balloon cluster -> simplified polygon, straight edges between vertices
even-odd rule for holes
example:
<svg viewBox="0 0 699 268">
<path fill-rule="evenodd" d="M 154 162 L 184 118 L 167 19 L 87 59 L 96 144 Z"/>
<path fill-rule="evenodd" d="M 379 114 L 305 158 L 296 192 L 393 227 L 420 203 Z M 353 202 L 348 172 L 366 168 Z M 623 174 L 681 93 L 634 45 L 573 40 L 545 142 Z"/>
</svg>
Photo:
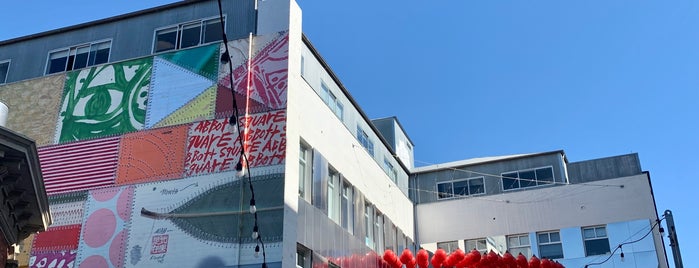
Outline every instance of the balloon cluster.
<svg viewBox="0 0 699 268">
<path fill-rule="evenodd" d="M 416 264 L 419 268 L 428 268 L 428 264 L 431 263 L 433 268 L 564 268 L 564 266 L 558 262 L 544 258 L 540 259 L 534 255 L 528 260 L 521 252 L 516 258 L 508 252 L 501 256 L 493 251 L 482 254 L 475 249 L 467 253 L 458 248 L 449 255 L 442 249 L 437 250 L 429 262 L 429 254 L 423 249 L 419 250 L 415 258 L 409 249 L 405 249 L 399 258 L 393 251 L 389 249 L 384 252 L 383 259 L 384 266 L 388 268 L 401 268 L 403 264 L 408 268 L 415 268 Z"/>
</svg>

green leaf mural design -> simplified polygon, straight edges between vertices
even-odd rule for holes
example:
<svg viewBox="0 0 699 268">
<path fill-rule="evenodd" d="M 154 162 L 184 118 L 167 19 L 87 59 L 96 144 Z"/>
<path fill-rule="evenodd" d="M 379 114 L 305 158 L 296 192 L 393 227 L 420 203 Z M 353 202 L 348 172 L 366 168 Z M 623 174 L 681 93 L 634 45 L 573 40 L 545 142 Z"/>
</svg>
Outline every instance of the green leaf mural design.
<svg viewBox="0 0 699 268">
<path fill-rule="evenodd" d="M 90 68 L 68 73 L 66 79 L 62 104 L 58 122 L 57 139 L 58 143 L 115 135 L 142 129 L 145 120 L 148 92 L 152 69 L 152 58 L 141 59 Z"/>
</svg>

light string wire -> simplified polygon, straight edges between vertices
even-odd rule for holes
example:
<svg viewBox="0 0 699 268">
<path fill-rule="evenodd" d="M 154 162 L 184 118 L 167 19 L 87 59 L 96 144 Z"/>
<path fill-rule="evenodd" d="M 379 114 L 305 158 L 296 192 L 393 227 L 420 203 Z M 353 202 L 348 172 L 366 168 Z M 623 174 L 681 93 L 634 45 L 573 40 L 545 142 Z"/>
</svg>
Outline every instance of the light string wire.
<svg viewBox="0 0 699 268">
<path fill-rule="evenodd" d="M 255 253 L 259 252 L 259 246 L 261 246 L 263 259 L 262 268 L 267 268 L 265 245 L 259 228 L 257 211 L 255 203 L 255 193 L 251 178 L 249 161 L 246 152 L 246 148 L 248 129 L 247 127 L 249 107 L 249 100 L 252 89 L 252 57 L 253 33 L 249 32 L 249 44 L 247 60 L 247 68 L 246 109 L 246 113 L 243 122 L 246 125 L 241 133 L 241 128 L 238 122 L 239 115 L 233 76 L 233 68 L 229 51 L 228 40 L 225 29 L 225 25 L 221 0 L 218 0 L 219 18 L 222 30 L 222 38 L 224 45 L 224 53 L 221 57 L 221 61 L 228 66 L 229 74 L 229 80 L 232 98 L 233 113 L 228 123 L 235 126 L 238 133 L 238 139 L 241 149 L 241 154 L 238 162 L 235 167 L 238 172 L 244 172 L 247 179 L 251 193 L 250 206 L 250 212 L 253 214 L 254 222 L 252 238 L 258 243 L 255 248 Z M 257 2 L 255 8 L 257 11 Z"/>
<path fill-rule="evenodd" d="M 596 265 L 601 265 L 605 263 L 610 260 L 617 250 L 621 250 L 622 257 L 623 259 L 623 248 L 622 248 L 624 245 L 633 244 L 638 242 L 644 239 L 650 234 L 652 233 L 655 228 L 656 227 L 666 218 L 663 215 L 660 219 L 656 220 L 656 221 L 651 227 L 649 231 L 644 235 L 642 237 L 632 241 L 624 242 L 621 243 L 617 245 L 617 246 L 610 254 L 606 259 L 600 262 L 590 263 L 584 265 L 584 268 L 588 268 L 589 266 Z M 628 240 L 632 237 L 639 233 L 642 230 L 646 228 L 644 226 L 644 228 L 638 231 L 637 232 L 626 239 L 624 241 Z"/>
</svg>

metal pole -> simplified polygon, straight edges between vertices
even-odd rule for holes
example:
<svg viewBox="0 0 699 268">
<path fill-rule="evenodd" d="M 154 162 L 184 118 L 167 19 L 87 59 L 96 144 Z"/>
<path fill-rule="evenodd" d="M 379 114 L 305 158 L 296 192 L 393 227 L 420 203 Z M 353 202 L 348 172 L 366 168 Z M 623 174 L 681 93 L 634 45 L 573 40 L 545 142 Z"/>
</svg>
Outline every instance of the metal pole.
<svg viewBox="0 0 699 268">
<path fill-rule="evenodd" d="M 679 243 L 677 237 L 674 221 L 671 210 L 665 210 L 664 214 L 668 229 L 668 234 L 671 250 L 672 248 L 673 257 L 675 265 L 675 268 L 683 268 L 682 260 L 680 252 Z"/>
</svg>

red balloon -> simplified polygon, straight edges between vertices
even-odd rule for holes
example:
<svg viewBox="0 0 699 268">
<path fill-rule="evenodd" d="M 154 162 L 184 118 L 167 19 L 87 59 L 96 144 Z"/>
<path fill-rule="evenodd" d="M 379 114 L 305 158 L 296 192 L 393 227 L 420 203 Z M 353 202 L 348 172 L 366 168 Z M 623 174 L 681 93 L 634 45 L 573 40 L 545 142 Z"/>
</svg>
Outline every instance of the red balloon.
<svg viewBox="0 0 699 268">
<path fill-rule="evenodd" d="M 517 267 L 520 268 L 528 268 L 529 266 L 529 265 L 525 256 L 521 253 L 519 253 L 516 259 Z"/>
<path fill-rule="evenodd" d="M 431 261 L 433 268 L 439 268 L 441 267 L 443 262 L 445 261 L 447 256 L 446 252 L 442 249 L 437 249 Z"/>
<path fill-rule="evenodd" d="M 405 248 L 400 257 L 400 259 L 401 263 L 406 265 L 410 264 L 410 263 L 413 258 L 412 252 L 409 249 Z"/>
<path fill-rule="evenodd" d="M 509 268 L 515 268 L 518 266 L 513 255 L 508 252 L 506 252 L 502 258 L 503 266 Z"/>
<path fill-rule="evenodd" d="M 553 264 L 550 260 L 546 258 L 542 258 L 541 260 L 540 267 L 543 268 L 554 268 Z"/>
<path fill-rule="evenodd" d="M 422 249 L 420 249 L 417 254 L 417 265 L 421 268 L 427 268 L 429 264 L 429 255 L 426 250 Z"/>
<path fill-rule="evenodd" d="M 540 268 L 540 260 L 535 256 L 537 255 L 534 255 L 530 258 L 529 263 L 529 268 Z"/>
</svg>

